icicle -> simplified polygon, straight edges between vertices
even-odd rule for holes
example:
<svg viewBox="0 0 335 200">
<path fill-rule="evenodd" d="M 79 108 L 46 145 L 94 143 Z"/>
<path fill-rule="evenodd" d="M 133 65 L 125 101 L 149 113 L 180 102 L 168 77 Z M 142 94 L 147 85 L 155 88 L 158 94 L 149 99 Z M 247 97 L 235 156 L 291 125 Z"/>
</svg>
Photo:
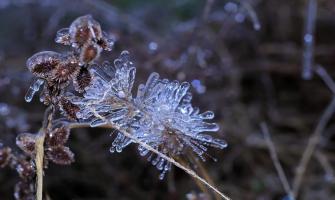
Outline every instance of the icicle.
<svg viewBox="0 0 335 200">
<path fill-rule="evenodd" d="M 44 80 L 42 79 L 38 79 L 34 81 L 30 86 L 25 96 L 25 101 L 27 102 L 31 102 L 35 94 L 40 88 L 40 87 L 44 82 Z"/>
</svg>

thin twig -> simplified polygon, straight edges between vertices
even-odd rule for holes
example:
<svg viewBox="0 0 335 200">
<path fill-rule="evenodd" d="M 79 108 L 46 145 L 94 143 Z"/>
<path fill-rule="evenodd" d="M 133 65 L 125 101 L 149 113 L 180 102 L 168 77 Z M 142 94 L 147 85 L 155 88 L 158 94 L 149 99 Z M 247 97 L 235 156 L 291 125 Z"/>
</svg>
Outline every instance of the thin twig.
<svg viewBox="0 0 335 200">
<path fill-rule="evenodd" d="M 303 79 L 307 80 L 311 79 L 313 74 L 314 56 L 314 37 L 315 23 L 317 12 L 317 0 L 308 0 L 308 4 L 306 7 L 306 13 L 305 28 L 304 37 L 303 35 L 304 47 L 302 60 L 303 66 L 302 75 Z"/>
<path fill-rule="evenodd" d="M 44 115 L 44 119 L 43 123 L 42 128 L 37 135 L 36 144 L 35 142 L 36 155 L 35 159 L 36 169 L 36 178 L 37 176 L 36 185 L 37 189 L 36 190 L 36 200 L 43 200 L 43 169 L 44 163 L 43 165 L 44 157 L 44 143 L 46 132 L 50 130 L 51 129 L 53 114 L 54 114 L 54 110 L 53 106 L 49 106 L 46 110 Z"/>
<path fill-rule="evenodd" d="M 322 65 L 317 65 L 316 69 L 315 70 L 316 72 L 319 76 L 324 82 L 328 87 L 335 96 L 335 83 L 331 77 L 327 72 L 324 67 L 320 66 Z"/>
<path fill-rule="evenodd" d="M 312 135 L 309 139 L 308 143 L 305 149 L 299 164 L 297 168 L 293 183 L 293 193 L 295 198 L 297 197 L 307 166 L 321 138 L 322 133 L 323 133 L 325 128 L 333 114 L 334 114 L 335 108 L 335 96 L 334 96 L 331 102 L 324 111 Z"/>
<path fill-rule="evenodd" d="M 316 151 L 315 155 L 316 157 L 319 161 L 319 162 L 323 168 L 325 172 L 325 177 L 327 181 L 334 182 L 334 171 L 326 156 L 327 155 L 325 155 L 320 151 Z"/>
<path fill-rule="evenodd" d="M 277 152 L 271 138 L 270 133 L 267 126 L 265 122 L 262 122 L 260 125 L 262 133 L 263 133 L 265 140 L 269 150 L 270 155 L 275 167 L 278 174 L 280 180 L 286 193 L 293 199 L 293 195 L 292 190 L 290 186 L 287 178 L 278 157 Z"/>
</svg>

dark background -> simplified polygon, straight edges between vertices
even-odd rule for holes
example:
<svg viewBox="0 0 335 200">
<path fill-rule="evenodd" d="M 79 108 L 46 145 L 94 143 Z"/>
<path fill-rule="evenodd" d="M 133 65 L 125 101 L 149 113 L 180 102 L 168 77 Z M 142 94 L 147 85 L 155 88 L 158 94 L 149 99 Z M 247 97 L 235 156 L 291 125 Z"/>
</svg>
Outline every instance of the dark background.
<svg viewBox="0 0 335 200">
<path fill-rule="evenodd" d="M 125 0 L 71 0 L 54 1 L 50 0 L 0 0 L 0 140 L 5 144 L 14 148 L 16 135 L 23 132 L 38 132 L 45 108 L 36 98 L 29 104 L 24 101 L 24 96 L 33 78 L 25 66 L 26 59 L 36 52 L 44 50 L 66 51 L 70 48 L 53 43 L 57 29 L 68 26 L 78 16 L 90 14 L 102 24 L 102 28 L 117 39 L 114 50 L 103 54 L 101 60 L 113 60 L 123 50 L 129 50 L 137 67 L 137 83 L 143 83 L 151 72 L 156 71 L 163 77 L 193 82 L 194 104 L 204 110 L 213 110 L 221 127 L 219 134 L 229 142 L 228 148 L 221 150 L 211 149 L 210 154 L 217 158 L 218 162 L 208 161 L 203 165 L 218 188 L 233 199 L 256 200 L 285 199 L 286 194 L 278 177 L 259 126 L 262 121 L 267 122 L 281 162 L 291 184 L 301 156 L 311 135 L 332 95 L 330 91 L 318 76 L 306 81 L 301 78 L 304 28 L 307 0 L 251 0 L 237 1 L 209 0 L 149 0 L 145 1 Z M 76 199 L 186 199 L 187 193 L 199 194 L 201 190 L 190 176 L 174 168 L 162 182 L 158 178 L 159 172 L 143 158 L 139 156 L 134 145 L 120 154 L 110 154 L 109 149 L 113 140 L 108 130 L 80 129 L 72 132 L 69 145 L 75 153 L 76 162 L 68 167 L 51 164 L 45 175 L 45 188 L 51 199 Z M 321 199 L 335 199 L 335 179 L 332 174 L 335 158 L 334 134 L 335 126 L 333 117 L 322 134 L 321 141 L 317 147 L 317 156 L 313 155 L 306 171 L 298 199 L 314 200 Z M 315 62 L 324 66 L 330 75 L 335 75 L 335 0 L 319 0 L 315 34 Z M 13 199 L 13 188 L 18 179 L 17 174 L 9 169 L 0 169 L 0 199 Z M 259 31 L 254 29 L 255 22 L 251 16 L 257 14 L 261 27 Z M 228 9 L 229 2 L 236 6 L 236 11 Z"/>
</svg>

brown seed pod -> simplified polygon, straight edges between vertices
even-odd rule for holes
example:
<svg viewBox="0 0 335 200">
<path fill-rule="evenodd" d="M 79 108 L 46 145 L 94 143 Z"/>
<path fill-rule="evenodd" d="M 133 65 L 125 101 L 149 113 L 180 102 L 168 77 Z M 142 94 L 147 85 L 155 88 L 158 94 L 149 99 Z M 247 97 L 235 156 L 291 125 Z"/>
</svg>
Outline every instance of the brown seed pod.
<svg viewBox="0 0 335 200">
<path fill-rule="evenodd" d="M 73 21 L 71 25 L 70 26 L 69 31 L 73 46 L 76 47 L 80 47 L 82 46 L 86 43 L 90 41 L 97 41 L 101 39 L 102 37 L 102 32 L 101 27 L 99 23 L 93 19 L 91 15 L 86 15 L 80 17 Z"/>
<path fill-rule="evenodd" d="M 62 60 L 62 55 L 56 52 L 50 51 L 44 51 L 35 54 L 28 59 L 26 63 L 26 65 L 31 72 L 37 77 L 47 79 L 55 68 Z"/>
<path fill-rule="evenodd" d="M 61 110 L 65 116 L 66 116 L 71 120 L 75 120 L 77 119 L 76 114 L 78 111 L 79 113 L 80 108 L 67 99 L 63 97 L 61 97 L 59 101 L 59 105 Z"/>
<path fill-rule="evenodd" d="M 54 146 L 64 145 L 67 141 L 69 137 L 70 133 L 70 131 L 68 127 L 62 126 L 62 127 L 54 129 L 54 130 L 47 134 L 46 140 L 46 144 L 50 147 L 56 147 Z"/>
<path fill-rule="evenodd" d="M 23 134 L 19 134 L 16 139 L 16 145 L 22 150 L 26 153 L 30 155 L 34 155 L 35 153 L 35 147 L 36 139 L 36 135 L 28 133 L 21 133 Z"/>
<path fill-rule="evenodd" d="M 61 146 L 56 146 L 58 147 L 53 147 L 49 149 L 48 150 L 46 154 L 48 158 L 52 161 L 57 164 L 63 165 L 67 165 L 72 163 L 73 161 L 74 163 L 74 155 L 71 150 L 67 147 Z"/>
<path fill-rule="evenodd" d="M 6 166 L 7 166 L 7 165 L 9 162 L 11 155 L 11 149 L 8 147 L 0 147 L 0 167 L 2 168 Z"/>
<path fill-rule="evenodd" d="M 75 78 L 73 83 L 74 83 L 75 90 L 81 93 L 85 91 L 83 90 L 88 86 L 90 85 L 92 78 L 91 74 L 87 68 L 82 67 L 79 73 L 78 74 Z"/>
</svg>

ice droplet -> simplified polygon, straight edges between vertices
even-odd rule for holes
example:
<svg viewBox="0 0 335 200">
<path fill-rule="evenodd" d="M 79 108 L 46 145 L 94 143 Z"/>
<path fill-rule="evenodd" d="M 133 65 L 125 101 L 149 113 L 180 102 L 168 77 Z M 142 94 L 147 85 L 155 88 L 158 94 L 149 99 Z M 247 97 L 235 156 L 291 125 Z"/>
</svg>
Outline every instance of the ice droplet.
<svg viewBox="0 0 335 200">
<path fill-rule="evenodd" d="M 42 79 L 38 79 L 34 81 L 30 86 L 25 96 L 25 101 L 27 102 L 31 102 L 35 93 L 40 89 L 40 87 L 44 82 L 44 80 Z"/>
</svg>

